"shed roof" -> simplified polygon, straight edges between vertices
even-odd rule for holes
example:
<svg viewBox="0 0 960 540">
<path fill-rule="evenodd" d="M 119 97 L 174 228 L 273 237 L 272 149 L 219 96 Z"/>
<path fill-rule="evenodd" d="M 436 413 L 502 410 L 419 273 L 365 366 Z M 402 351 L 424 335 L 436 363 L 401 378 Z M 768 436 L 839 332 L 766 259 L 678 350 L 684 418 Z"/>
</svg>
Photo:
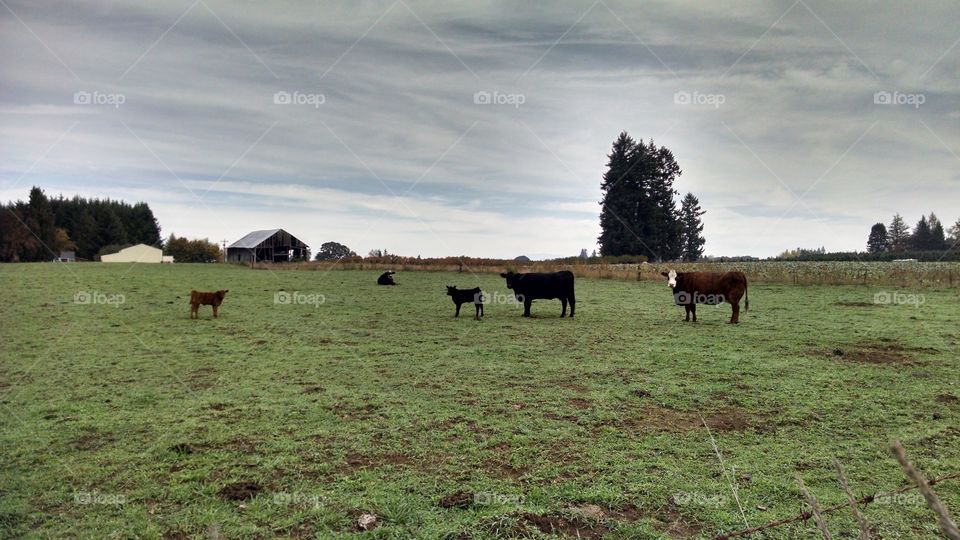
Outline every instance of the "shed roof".
<svg viewBox="0 0 960 540">
<path fill-rule="evenodd" d="M 260 244 L 281 230 L 282 229 L 271 229 L 267 230 L 260 230 L 251 232 L 246 235 L 229 246 L 227 248 L 255 248 Z"/>
</svg>

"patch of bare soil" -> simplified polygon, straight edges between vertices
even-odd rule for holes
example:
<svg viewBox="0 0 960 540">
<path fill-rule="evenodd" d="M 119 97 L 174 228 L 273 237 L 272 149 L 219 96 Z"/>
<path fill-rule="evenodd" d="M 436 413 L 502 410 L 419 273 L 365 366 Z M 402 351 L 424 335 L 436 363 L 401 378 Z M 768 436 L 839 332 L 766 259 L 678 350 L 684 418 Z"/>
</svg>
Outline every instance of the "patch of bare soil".
<svg viewBox="0 0 960 540">
<path fill-rule="evenodd" d="M 950 404 L 957 403 L 960 399 L 956 396 L 949 394 L 941 394 L 935 397 L 937 403 Z"/>
<path fill-rule="evenodd" d="M 99 449 L 109 443 L 115 442 L 116 438 L 113 434 L 105 433 L 95 430 L 86 430 L 82 435 L 72 441 L 73 447 L 78 450 L 90 451 Z"/>
<path fill-rule="evenodd" d="M 542 533 L 560 535 L 566 537 L 585 539 L 600 539 L 610 531 L 609 527 L 599 522 L 578 521 L 555 515 L 547 515 L 543 516 L 530 513 L 525 513 L 520 515 L 515 533 L 519 536 L 530 536 L 531 528 L 538 530 Z"/>
<path fill-rule="evenodd" d="M 695 411 L 685 411 L 654 405 L 646 405 L 638 411 L 622 419 L 618 424 L 628 428 L 642 430 L 673 431 L 682 432 L 703 429 L 705 423 L 714 432 L 740 432 L 752 429 L 759 431 L 767 431 L 768 427 L 764 421 L 741 409 L 729 407 L 721 410 L 703 414 L 703 418 Z"/>
<path fill-rule="evenodd" d="M 322 393 L 326 389 L 322 386 L 316 385 L 308 386 L 303 388 L 303 393 L 308 394 Z"/>
<path fill-rule="evenodd" d="M 925 363 L 915 359 L 910 353 L 923 352 L 935 352 L 936 349 L 908 347 L 893 341 L 885 342 L 863 343 L 844 348 L 837 347 L 831 351 L 830 356 L 839 359 L 850 362 L 880 365 L 924 365 Z"/>
<path fill-rule="evenodd" d="M 223 499 L 231 501 L 241 501 L 250 500 L 256 497 L 262 490 L 262 486 L 255 482 L 249 481 L 242 481 L 229 484 L 223 488 L 218 493 Z"/>
<path fill-rule="evenodd" d="M 574 407 L 580 409 L 587 409 L 592 407 L 592 402 L 589 400 L 581 398 L 572 398 L 568 400 L 569 404 Z"/>
<path fill-rule="evenodd" d="M 439 502 L 439 506 L 443 508 L 468 508 L 473 502 L 474 498 L 473 494 L 465 491 L 457 491 L 457 492 L 444 496 Z"/>
</svg>

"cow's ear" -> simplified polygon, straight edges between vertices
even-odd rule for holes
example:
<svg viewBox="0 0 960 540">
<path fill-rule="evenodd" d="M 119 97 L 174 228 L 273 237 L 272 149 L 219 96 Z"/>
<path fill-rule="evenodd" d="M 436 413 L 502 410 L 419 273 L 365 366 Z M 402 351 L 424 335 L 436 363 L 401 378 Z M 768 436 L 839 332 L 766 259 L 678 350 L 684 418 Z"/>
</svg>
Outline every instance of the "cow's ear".
<svg viewBox="0 0 960 540">
<path fill-rule="evenodd" d="M 669 274 L 666 272 L 661 272 L 661 275 L 665 277 L 669 277 Z"/>
<path fill-rule="evenodd" d="M 504 278 L 508 277 L 509 276 L 505 273 L 500 273 L 500 276 Z"/>
</svg>

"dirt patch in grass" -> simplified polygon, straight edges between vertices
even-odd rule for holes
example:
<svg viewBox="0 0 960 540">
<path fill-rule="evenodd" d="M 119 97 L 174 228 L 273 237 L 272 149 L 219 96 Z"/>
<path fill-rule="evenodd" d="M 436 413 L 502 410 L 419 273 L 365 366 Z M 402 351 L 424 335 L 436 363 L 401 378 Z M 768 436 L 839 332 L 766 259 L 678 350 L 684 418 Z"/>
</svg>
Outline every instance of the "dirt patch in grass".
<svg viewBox="0 0 960 540">
<path fill-rule="evenodd" d="M 960 402 L 960 398 L 956 396 L 949 394 L 941 394 L 935 397 L 936 402 L 944 404 L 954 404 Z"/>
<path fill-rule="evenodd" d="M 92 430 L 85 430 L 84 433 L 72 441 L 72 445 L 76 450 L 91 451 L 96 450 L 110 443 L 115 442 L 116 438 L 113 434 L 100 432 L 101 431 L 90 429 Z"/>
<path fill-rule="evenodd" d="M 218 492 L 222 499 L 233 501 L 241 501 L 250 500 L 256 497 L 263 489 L 258 483 L 250 481 L 242 481 L 229 484 L 224 487 Z"/>
<path fill-rule="evenodd" d="M 216 375 L 216 371 L 213 368 L 205 367 L 190 373 L 186 378 L 186 384 L 193 390 L 204 390 L 212 388 L 216 385 L 216 380 L 211 380 L 212 377 Z"/>
<path fill-rule="evenodd" d="M 303 388 L 303 393 L 308 394 L 322 393 L 326 389 L 322 386 L 316 385 L 308 386 Z"/>
<path fill-rule="evenodd" d="M 188 455 L 197 452 L 198 448 L 192 444 L 186 443 L 179 443 L 170 447 L 169 450 L 179 455 Z"/>
<path fill-rule="evenodd" d="M 442 508 L 466 508 L 473 504 L 474 498 L 473 494 L 465 491 L 459 491 L 442 497 L 439 502 L 439 506 Z"/>
<path fill-rule="evenodd" d="M 589 522 L 576 520 L 556 515 L 539 515 L 531 513 L 524 513 L 519 516 L 516 528 L 512 532 L 512 536 L 529 537 L 534 530 L 546 534 L 558 535 L 565 537 L 584 539 L 600 539 L 610 531 L 609 527 L 599 522 Z"/>
<path fill-rule="evenodd" d="M 738 408 L 730 407 L 717 411 L 705 413 L 702 416 L 695 411 L 685 411 L 654 405 L 647 405 L 625 417 L 614 424 L 629 429 L 680 432 L 692 431 L 704 428 L 704 422 L 713 432 L 740 432 L 752 429 L 759 431 L 767 431 L 768 427 L 762 418 Z"/>
<path fill-rule="evenodd" d="M 658 510 L 655 516 L 656 520 L 660 523 L 660 527 L 666 534 L 672 538 L 692 538 L 699 537 L 702 533 L 702 527 L 696 523 L 689 520 L 682 515 L 672 503 Z"/>
<path fill-rule="evenodd" d="M 581 398 L 572 398 L 568 400 L 569 404 L 574 407 L 580 409 L 587 409 L 592 407 L 592 402 L 589 400 Z"/>
<path fill-rule="evenodd" d="M 926 363 L 915 359 L 912 354 L 920 352 L 936 352 L 936 349 L 909 347 L 894 341 L 886 341 L 855 344 L 851 346 L 838 347 L 827 353 L 832 358 L 850 362 L 879 365 L 925 365 Z M 823 355 L 823 351 L 817 351 L 817 355 Z"/>
</svg>

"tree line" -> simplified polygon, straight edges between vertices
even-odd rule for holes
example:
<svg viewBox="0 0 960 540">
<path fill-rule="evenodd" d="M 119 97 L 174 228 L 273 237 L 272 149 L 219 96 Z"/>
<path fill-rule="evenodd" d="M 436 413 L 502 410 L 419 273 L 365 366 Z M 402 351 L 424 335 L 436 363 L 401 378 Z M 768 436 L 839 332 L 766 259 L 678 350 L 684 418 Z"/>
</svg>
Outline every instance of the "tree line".
<svg viewBox="0 0 960 540">
<path fill-rule="evenodd" d="M 867 252 L 873 253 L 935 252 L 953 250 L 960 244 L 960 218 L 947 230 L 932 211 L 928 216 L 922 216 L 912 231 L 899 213 L 894 215 L 889 227 L 881 222 L 874 224 L 871 228 L 867 243 Z"/>
<path fill-rule="evenodd" d="M 98 255 L 116 250 L 123 246 L 141 243 L 159 247 L 161 243 L 160 227 L 149 206 L 144 201 L 134 204 L 108 199 L 87 199 L 76 196 L 69 199 L 61 196 L 49 199 L 40 187 L 32 187 L 27 202 L 17 201 L 2 205 L 0 209 L 0 261 L 13 262 L 49 261 L 59 256 L 61 250 L 75 251 L 78 258 L 92 259 Z"/>
<path fill-rule="evenodd" d="M 643 256 L 652 261 L 675 260 L 696 261 L 702 257 L 704 249 L 703 225 L 700 218 L 704 213 L 697 198 L 691 192 L 682 198 L 679 209 L 674 197 L 679 194 L 672 185 L 682 172 L 671 151 L 665 147 L 656 145 L 653 141 L 634 140 L 627 132 L 622 132 L 614 142 L 601 183 L 602 195 L 600 221 L 601 233 L 598 239 L 600 255 L 606 257 Z"/>
</svg>

